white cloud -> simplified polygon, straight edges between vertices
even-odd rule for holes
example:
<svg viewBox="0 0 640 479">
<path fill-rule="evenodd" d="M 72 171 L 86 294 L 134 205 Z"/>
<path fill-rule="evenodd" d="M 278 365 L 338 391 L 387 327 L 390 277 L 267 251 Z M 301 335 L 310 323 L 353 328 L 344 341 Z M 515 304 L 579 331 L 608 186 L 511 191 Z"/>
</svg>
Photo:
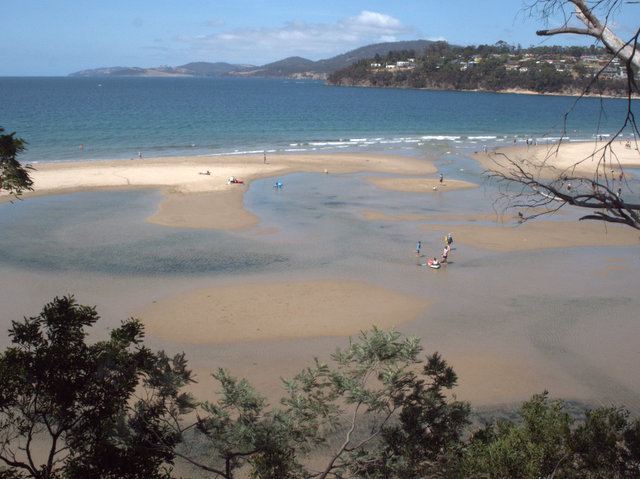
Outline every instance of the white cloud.
<svg viewBox="0 0 640 479">
<path fill-rule="evenodd" d="M 420 34 L 415 28 L 404 25 L 401 21 L 385 14 L 363 10 L 359 15 L 328 24 L 311 23 L 296 19 L 288 22 L 279 28 L 255 28 L 237 29 L 198 37 L 182 35 L 178 40 L 188 45 L 191 54 L 205 61 L 226 61 L 261 64 L 296 55 L 315 60 L 327 58 L 372 43 L 395 41 L 403 39 L 418 39 Z"/>
<path fill-rule="evenodd" d="M 204 22 L 206 23 L 204 24 L 209 27 L 213 27 L 216 28 L 224 26 L 225 22 L 222 20 L 212 20 Z"/>
</svg>

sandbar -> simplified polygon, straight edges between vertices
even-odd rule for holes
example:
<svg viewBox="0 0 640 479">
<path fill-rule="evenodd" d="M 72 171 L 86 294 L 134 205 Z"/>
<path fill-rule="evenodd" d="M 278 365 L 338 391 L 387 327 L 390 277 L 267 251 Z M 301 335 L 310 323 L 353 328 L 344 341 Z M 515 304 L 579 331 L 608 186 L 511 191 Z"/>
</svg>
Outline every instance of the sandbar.
<svg viewBox="0 0 640 479">
<path fill-rule="evenodd" d="M 468 182 L 457 180 L 447 180 L 440 183 L 439 178 L 405 178 L 383 177 L 369 177 L 363 179 L 373 184 L 378 188 L 386 190 L 416 193 L 430 193 L 476 188 L 478 185 Z"/>
<path fill-rule="evenodd" d="M 428 231 L 453 232 L 455 241 L 472 247 L 492 251 L 511 252 L 558 248 L 593 246 L 635 246 L 640 245 L 640 231 L 628 227 L 592 222 L 564 221 L 535 221 L 517 225 L 500 225 L 492 226 L 463 224 L 457 225 L 427 224 L 421 225 L 419 229 Z"/>
<path fill-rule="evenodd" d="M 432 215 L 414 214 L 403 214 L 393 215 L 375 210 L 360 210 L 359 213 L 365 220 L 376 221 L 422 221 L 439 222 L 443 220 L 457 222 L 474 222 L 483 221 L 503 224 L 516 221 L 518 218 L 518 215 L 493 213 L 478 213 L 471 215 L 463 215 L 443 214 L 436 216 Z M 562 215 L 562 212 L 555 212 L 556 215 Z"/>
<path fill-rule="evenodd" d="M 594 222 L 570 220 L 544 221 L 540 220 L 521 222 L 516 215 L 492 213 L 469 215 L 442 215 L 438 216 L 413 214 L 391 215 L 377 210 L 362 210 L 358 212 L 364 219 L 370 221 L 404 221 L 423 222 L 418 226 L 418 230 L 438 232 L 443 235 L 451 231 L 459 243 L 476 248 L 492 251 L 512 252 L 554 248 L 592 246 L 633 246 L 640 245 L 640 231 L 625 226 Z M 556 212 L 553 216 L 563 216 L 563 212 Z M 446 219 L 449 223 L 443 224 Z"/>
<path fill-rule="evenodd" d="M 383 329 L 389 329 L 417 318 L 433 302 L 411 295 L 405 294 L 357 281 L 335 280 L 302 281 L 259 283 L 213 287 L 191 291 L 159 299 L 133 314 L 144 322 L 147 333 L 163 339 L 182 344 L 212 344 L 355 335 L 375 325 Z"/>
<path fill-rule="evenodd" d="M 494 170 L 500 172 L 515 171 L 513 162 L 527 171 L 541 178 L 552 178 L 562 175 L 573 176 L 584 175 L 593 176 L 597 174 L 617 177 L 622 170 L 633 168 L 640 168 L 640 153 L 634 143 L 631 147 L 626 147 L 626 141 L 617 140 L 610 143 L 602 142 L 568 142 L 531 146 L 511 146 L 481 153 L 476 153 L 472 156 L 487 170 Z"/>
<path fill-rule="evenodd" d="M 364 172 L 422 176 L 435 174 L 437 170 L 432 162 L 422 159 L 393 155 L 359 154 L 320 154 L 286 155 L 270 155 L 265 163 L 263 155 L 164 158 L 37 164 L 31 174 L 34 184 L 34 191 L 25 193 L 24 198 L 39 196 L 103 190 L 159 189 L 165 199 L 160 203 L 157 213 L 148 218 L 150 222 L 168 226 L 230 230 L 248 229 L 259 222 L 259 218 L 243 209 L 243 195 L 251 181 L 266 178 L 275 178 L 296 172 L 335 174 L 343 174 Z M 0 192 L 0 203 L 13 199 L 4 192 Z M 242 179 L 244 184 L 229 184 L 229 177 Z"/>
</svg>

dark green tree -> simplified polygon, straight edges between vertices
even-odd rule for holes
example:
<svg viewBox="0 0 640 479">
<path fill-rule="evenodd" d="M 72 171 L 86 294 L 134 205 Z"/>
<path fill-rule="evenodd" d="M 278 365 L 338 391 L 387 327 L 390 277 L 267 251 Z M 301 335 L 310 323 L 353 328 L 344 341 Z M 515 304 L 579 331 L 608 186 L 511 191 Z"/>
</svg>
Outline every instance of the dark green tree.
<svg viewBox="0 0 640 479">
<path fill-rule="evenodd" d="M 0 127 L 0 191 L 4 190 L 17 197 L 25 190 L 32 190 L 33 183 L 28 172 L 29 166 L 23 167 L 17 159 L 18 155 L 24 151 L 26 143 L 23 139 L 15 137 L 15 133 L 8 134 L 4 134 L 4 128 Z"/>
<path fill-rule="evenodd" d="M 357 459 L 350 468 L 362 477 L 377 478 L 395 477 L 400 478 L 431 477 L 435 475 L 451 477 L 457 468 L 463 445 L 461 437 L 469 421 L 470 407 L 468 403 L 452 400 L 444 393 L 456 386 L 457 376 L 437 352 L 429 356 L 421 371 L 409 372 L 402 382 L 403 386 L 395 393 L 394 402 L 400 410 L 397 419 L 381 427 L 381 437 L 378 447 L 357 454 Z"/>
<path fill-rule="evenodd" d="M 499 421 L 474 432 L 465 449 L 461 467 L 461 477 L 520 478 L 538 478 L 542 477 L 599 479 L 612 478 L 640 478 L 640 419 L 630 420 L 628 411 L 614 407 L 605 407 L 586 411 L 584 419 L 573 421 L 565 410 L 562 400 L 550 401 L 546 392 L 524 403 L 520 411 L 521 422 Z"/>
<path fill-rule="evenodd" d="M 173 456 L 172 450 L 179 438 L 171 424 L 194 406 L 190 398 L 179 389 L 192 380 L 182 354 L 170 359 L 161 353 L 155 354 L 142 345 L 143 327 L 139 321 L 130 318 L 112 331 L 108 340 L 87 345 L 87 328 L 92 326 L 99 318 L 95 308 L 78 305 L 72 297 L 56 298 L 45 306 L 40 315 L 13 322 L 9 335 L 13 344 L 0 357 L 0 459 L 7 467 L 0 477 L 64 478 L 168 478 Z"/>
<path fill-rule="evenodd" d="M 482 474 L 492 478 L 529 478 L 552 477 L 568 458 L 570 454 L 567 444 L 570 434 L 570 428 L 573 421 L 563 409 L 565 404 L 560 400 L 550 401 L 546 392 L 540 395 L 536 395 L 529 401 L 523 404 L 520 411 L 521 423 L 502 421 L 492 423 L 475 433 L 470 441 L 464 461 L 463 471 L 466 476 Z"/>
<path fill-rule="evenodd" d="M 579 476 L 586 478 L 599 478 L 618 477 L 625 478 L 640 477 L 640 419 L 630 420 L 628 411 L 621 408 L 611 407 L 604 407 L 585 412 L 585 421 L 577 426 L 568 443 L 573 453 L 573 465 Z"/>
</svg>

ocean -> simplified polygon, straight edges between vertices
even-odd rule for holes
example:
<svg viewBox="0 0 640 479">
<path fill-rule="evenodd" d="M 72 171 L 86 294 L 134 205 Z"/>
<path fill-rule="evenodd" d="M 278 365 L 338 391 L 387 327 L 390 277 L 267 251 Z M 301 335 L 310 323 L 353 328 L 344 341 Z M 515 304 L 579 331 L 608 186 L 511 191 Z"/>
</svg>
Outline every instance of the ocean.
<svg viewBox="0 0 640 479">
<path fill-rule="evenodd" d="M 85 160 L 126 159 L 142 155 L 147 157 L 193 155 L 335 151 L 378 151 L 422 155 L 425 150 L 447 151 L 453 148 L 475 148 L 520 140 L 552 141 L 563 135 L 571 141 L 593 139 L 595 135 L 609 136 L 622 127 L 627 104 L 624 99 L 585 98 L 576 103 L 573 97 L 436 91 L 331 87 L 318 81 L 200 78 L 33 78 L 0 78 L 0 125 L 28 141 L 29 145 L 21 159 L 30 163 Z"/>
</svg>

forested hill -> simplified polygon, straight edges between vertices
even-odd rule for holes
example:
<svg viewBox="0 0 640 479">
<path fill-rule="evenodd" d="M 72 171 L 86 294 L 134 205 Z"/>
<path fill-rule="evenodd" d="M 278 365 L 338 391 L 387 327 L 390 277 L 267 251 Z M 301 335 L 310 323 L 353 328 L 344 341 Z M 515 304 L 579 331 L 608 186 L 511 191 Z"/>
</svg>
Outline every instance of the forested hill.
<svg viewBox="0 0 640 479">
<path fill-rule="evenodd" d="M 613 59 L 604 50 L 593 47 L 565 47 L 555 46 L 535 47 L 524 49 L 499 42 L 495 45 L 486 45 L 461 47 L 449 45 L 445 42 L 434 42 L 421 51 L 411 50 L 394 51 L 384 56 L 378 55 L 357 62 L 348 67 L 334 72 L 328 79 L 329 85 L 452 90 L 473 90 L 497 92 L 514 91 L 527 91 L 540 93 L 571 94 L 581 93 L 592 81 L 596 74 L 598 79 L 591 87 L 590 92 L 611 95 L 625 94 L 626 88 L 626 74 L 623 66 L 617 59 Z"/>
</svg>

